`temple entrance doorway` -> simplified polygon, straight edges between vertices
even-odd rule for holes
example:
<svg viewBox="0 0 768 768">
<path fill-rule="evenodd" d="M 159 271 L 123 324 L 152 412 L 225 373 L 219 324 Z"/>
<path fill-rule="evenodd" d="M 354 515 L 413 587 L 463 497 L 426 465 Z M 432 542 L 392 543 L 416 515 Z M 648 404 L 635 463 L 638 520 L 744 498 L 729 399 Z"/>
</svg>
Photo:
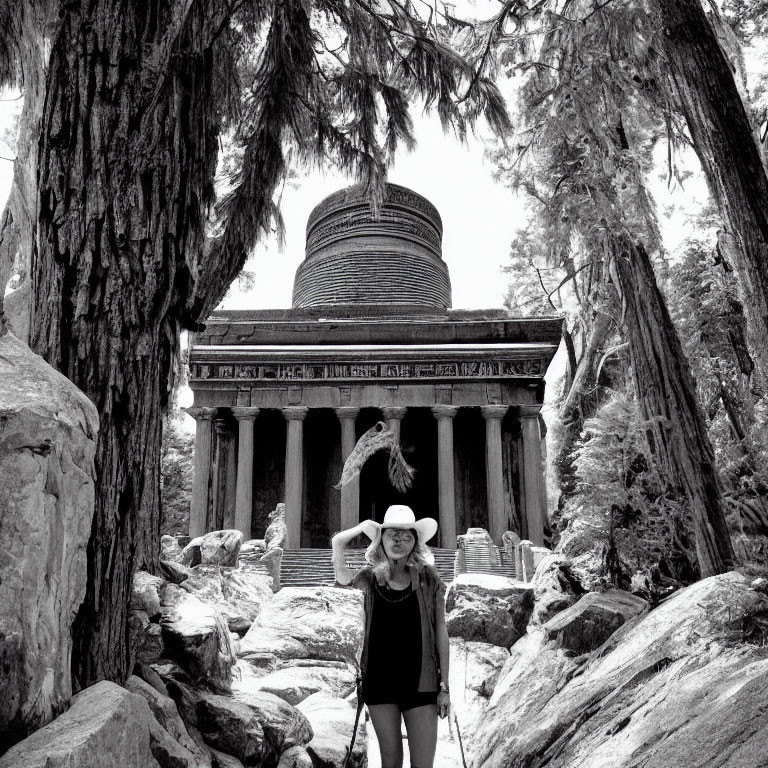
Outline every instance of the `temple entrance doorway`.
<svg viewBox="0 0 768 768">
<path fill-rule="evenodd" d="M 393 504 L 406 504 L 412 508 L 417 519 L 428 517 L 438 518 L 437 433 L 436 422 L 429 408 L 409 408 L 400 425 L 400 440 L 404 458 L 415 470 L 413 485 L 403 494 L 391 485 L 388 474 L 389 453 L 385 451 L 378 452 L 367 461 L 361 473 L 360 486 L 360 519 L 372 519 L 382 523 L 386 509 Z M 360 435 L 381 419 L 381 413 L 376 409 L 363 409 L 358 420 L 358 431 Z"/>
<path fill-rule="evenodd" d="M 329 546 L 332 534 L 339 530 L 340 512 L 340 492 L 332 486 L 339 480 L 342 471 L 340 426 L 334 411 L 329 408 L 320 408 L 311 410 L 304 423 L 304 495 L 304 516 L 302 522 L 301 547 L 324 548 Z"/>
</svg>

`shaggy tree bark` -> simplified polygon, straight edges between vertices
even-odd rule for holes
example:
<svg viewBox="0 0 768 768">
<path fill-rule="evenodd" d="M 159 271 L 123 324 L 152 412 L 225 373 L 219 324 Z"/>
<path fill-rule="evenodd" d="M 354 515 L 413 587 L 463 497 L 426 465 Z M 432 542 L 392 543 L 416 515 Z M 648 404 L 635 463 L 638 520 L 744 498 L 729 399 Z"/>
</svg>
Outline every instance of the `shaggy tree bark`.
<svg viewBox="0 0 768 768">
<path fill-rule="evenodd" d="M 658 288 L 650 259 L 642 244 L 635 245 L 625 238 L 611 244 L 611 277 L 621 301 L 622 319 L 629 348 L 636 394 L 655 458 L 675 492 L 687 498 L 693 515 L 698 562 L 703 577 L 725 572 L 734 565 L 734 554 L 725 518 L 725 506 L 713 451 L 695 393 L 695 387 L 685 355 L 663 298 Z"/>
<path fill-rule="evenodd" d="M 612 327 L 611 317 L 603 312 L 598 312 L 594 320 L 591 331 L 578 364 L 573 381 L 565 399 L 560 408 L 560 416 L 569 423 L 576 421 L 582 426 L 584 419 L 593 415 L 597 401 L 596 393 L 597 379 L 597 365 L 599 358 Z"/>
<path fill-rule="evenodd" d="M 200 55 L 179 57 L 170 73 L 171 85 L 159 91 L 156 54 L 167 24 L 168 4 L 162 0 L 94 0 L 66 5 L 60 32 L 51 54 L 40 149 L 39 180 L 40 196 L 38 252 L 33 271 L 33 348 L 85 392 L 99 408 L 100 428 L 95 461 L 98 480 L 96 507 L 88 552 L 87 596 L 74 624 L 73 679 L 76 689 L 105 678 L 122 682 L 130 672 L 127 613 L 134 568 L 142 563 L 152 565 L 159 554 L 158 503 L 162 414 L 167 406 L 179 349 L 180 323 L 192 279 L 189 261 L 200 252 L 204 211 L 215 166 L 218 129 L 211 92 L 210 53 L 202 44 L 189 47 Z M 201 31 L 192 22 L 190 35 Z"/>
<path fill-rule="evenodd" d="M 39 128 L 45 102 L 45 84 L 51 35 L 55 33 L 57 17 L 55 3 L 50 1 L 39 2 L 19 1 L 2 10 L 9 16 L 0 20 L 14 30 L 14 43 L 18 48 L 15 57 L 19 63 L 24 102 L 20 118 L 12 187 L 0 224 L 0 336 L 4 325 L 3 305 L 5 289 L 15 264 L 28 275 L 31 269 L 36 241 L 37 213 L 37 177 Z"/>
<path fill-rule="evenodd" d="M 559 409 L 559 416 L 565 427 L 560 447 L 554 461 L 563 498 L 572 494 L 576 489 L 576 479 L 573 468 L 573 452 L 574 446 L 581 433 L 584 421 L 594 415 L 599 401 L 597 394 L 597 364 L 612 327 L 611 317 L 603 312 L 598 312 L 592 323 L 592 328 L 575 369 L 573 380 Z"/>
<path fill-rule="evenodd" d="M 97 404 L 101 420 L 96 455 L 97 501 L 88 555 L 88 589 L 74 629 L 74 684 L 82 687 L 105 677 L 120 682 L 131 672 L 126 613 L 134 568 L 142 563 L 152 566 L 159 555 L 159 475 L 161 422 L 175 378 L 181 326 L 194 330 L 219 302 L 258 238 L 276 216 L 274 193 L 286 170 L 284 147 L 289 138 L 310 156 L 333 159 L 372 183 L 383 174 L 387 153 L 377 144 L 374 104 L 378 91 L 389 105 L 382 123 L 389 148 L 411 136 L 408 99 L 416 91 L 454 117 L 449 107 L 470 70 L 442 45 L 437 46 L 413 13 L 408 24 L 425 37 L 412 36 L 412 63 L 394 73 L 384 65 L 396 52 L 395 27 L 404 17 L 388 20 L 357 4 L 337 4 L 337 26 L 346 34 L 349 59 L 338 90 L 330 89 L 315 57 L 318 33 L 310 25 L 311 4 L 301 0 L 248 3 L 207 0 L 84 0 L 60 4 L 61 26 L 50 59 L 39 159 L 39 243 L 33 271 L 33 346 Z M 242 124 L 245 146 L 239 180 L 220 208 L 224 232 L 205 242 L 203 225 L 212 202 L 220 124 L 224 115 Z M 499 131 L 508 123 L 497 90 L 486 78 L 476 79 L 467 111 L 472 117 L 481 106 Z M 258 67 L 242 88 L 235 74 L 244 45 L 260 46 Z M 344 111 L 345 125 L 341 129 L 330 116 Z M 358 79 L 370 62 L 371 78 Z"/>
<path fill-rule="evenodd" d="M 750 350 L 762 385 L 768 383 L 768 182 L 746 113 L 731 70 L 698 0 L 658 0 L 661 15 L 662 33 L 659 37 L 663 50 L 659 76 L 670 83 L 673 97 L 683 112 L 697 153 L 727 229 L 724 238 L 734 246 L 727 249 L 738 279 L 747 325 Z"/>
</svg>

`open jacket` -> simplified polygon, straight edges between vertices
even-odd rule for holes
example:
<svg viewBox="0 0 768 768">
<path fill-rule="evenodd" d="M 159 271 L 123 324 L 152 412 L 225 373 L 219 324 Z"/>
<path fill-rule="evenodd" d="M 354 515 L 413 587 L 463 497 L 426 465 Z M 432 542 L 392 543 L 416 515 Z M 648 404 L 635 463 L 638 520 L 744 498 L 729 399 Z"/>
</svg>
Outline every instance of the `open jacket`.
<svg viewBox="0 0 768 768">
<path fill-rule="evenodd" d="M 443 600 L 446 587 L 435 568 L 428 565 L 419 570 L 414 566 L 409 566 L 411 581 L 419 603 L 421 622 L 421 640 L 422 658 L 418 692 L 438 691 L 440 678 L 439 660 L 436 643 L 436 613 L 438 602 Z M 364 641 L 360 667 L 363 678 L 366 671 L 374 592 L 373 587 L 374 577 L 370 566 L 365 566 L 355 576 L 351 585 L 365 592 L 365 624 Z"/>
</svg>

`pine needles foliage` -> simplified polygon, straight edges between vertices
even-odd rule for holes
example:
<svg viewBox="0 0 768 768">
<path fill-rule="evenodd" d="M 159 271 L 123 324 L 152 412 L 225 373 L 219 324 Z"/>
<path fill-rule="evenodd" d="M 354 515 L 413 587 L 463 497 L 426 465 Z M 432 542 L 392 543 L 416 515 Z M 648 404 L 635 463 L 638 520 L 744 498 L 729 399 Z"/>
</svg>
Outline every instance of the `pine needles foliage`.
<svg viewBox="0 0 768 768">
<path fill-rule="evenodd" d="M 690 581 L 696 574 L 695 551 L 689 536 L 692 524 L 684 499 L 677 498 L 669 492 L 663 479 L 658 475 L 633 398 L 620 391 L 613 393 L 592 418 L 588 419 L 574 453 L 574 462 L 581 505 L 595 524 L 591 534 L 602 546 L 605 576 L 617 586 L 629 588 L 632 575 L 639 572 L 651 581 L 669 578 L 679 581 Z"/>
</svg>

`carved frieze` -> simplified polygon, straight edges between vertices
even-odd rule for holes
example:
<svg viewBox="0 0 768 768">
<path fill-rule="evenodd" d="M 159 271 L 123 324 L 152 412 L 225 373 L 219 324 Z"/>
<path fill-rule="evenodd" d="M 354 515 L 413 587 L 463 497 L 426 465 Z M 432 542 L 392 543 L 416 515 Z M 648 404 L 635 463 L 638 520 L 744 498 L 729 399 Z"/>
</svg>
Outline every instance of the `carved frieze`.
<svg viewBox="0 0 768 768">
<path fill-rule="evenodd" d="M 350 379 L 356 380 L 417 379 L 476 379 L 522 377 L 537 377 L 543 375 L 542 359 L 534 359 L 420 362 L 316 363 L 292 363 L 204 364 L 196 363 L 191 366 L 192 378 L 198 380 L 215 379 L 305 381 Z"/>
</svg>

